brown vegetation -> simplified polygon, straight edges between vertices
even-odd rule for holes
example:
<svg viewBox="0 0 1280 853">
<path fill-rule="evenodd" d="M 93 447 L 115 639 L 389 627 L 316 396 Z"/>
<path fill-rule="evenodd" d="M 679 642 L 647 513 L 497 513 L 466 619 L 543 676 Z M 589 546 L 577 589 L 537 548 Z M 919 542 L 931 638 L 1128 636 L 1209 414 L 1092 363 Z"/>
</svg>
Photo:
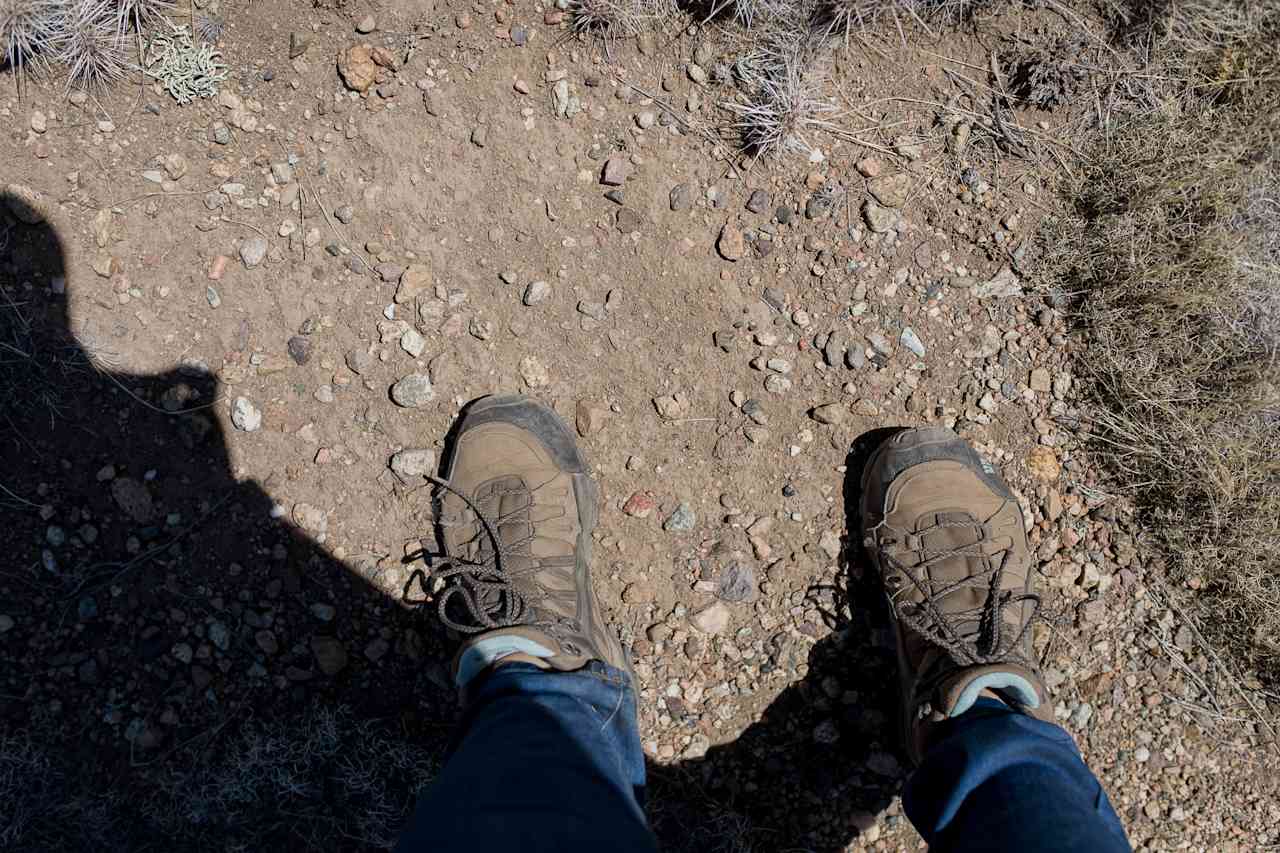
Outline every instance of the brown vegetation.
<svg viewBox="0 0 1280 853">
<path fill-rule="evenodd" d="M 1209 1 L 1132 8 L 1122 33 L 1148 56 L 1145 78 L 1163 109 L 1105 131 L 1067 192 L 1076 216 L 1054 224 L 1046 244 L 1054 247 L 1042 270 L 1051 284 L 1077 294 L 1085 338 L 1082 365 L 1095 407 L 1094 438 L 1120 480 L 1132 490 L 1175 569 L 1175 579 L 1198 591 L 1205 633 L 1272 678 L 1280 674 L 1280 277 L 1280 71 L 1276 41 L 1279 14 L 1256 5 Z"/>
</svg>

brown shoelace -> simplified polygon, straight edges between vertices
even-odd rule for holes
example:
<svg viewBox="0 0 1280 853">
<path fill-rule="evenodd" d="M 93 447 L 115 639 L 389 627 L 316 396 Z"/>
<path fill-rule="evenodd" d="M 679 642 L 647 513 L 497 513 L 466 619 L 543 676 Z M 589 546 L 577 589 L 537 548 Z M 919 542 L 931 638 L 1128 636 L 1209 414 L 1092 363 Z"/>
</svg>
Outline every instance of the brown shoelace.
<svg viewBox="0 0 1280 853">
<path fill-rule="evenodd" d="M 1000 589 L 1011 550 L 1005 547 L 995 554 L 984 553 L 982 546 L 993 541 L 987 525 L 975 522 L 940 521 L 931 527 L 914 534 L 907 534 L 885 525 L 880 528 L 896 538 L 881 537 L 881 545 L 889 545 L 906 541 L 908 536 L 921 537 L 933 530 L 948 528 L 971 528 L 977 534 L 974 542 L 954 548 L 934 551 L 921 545 L 922 562 L 910 568 L 885 550 L 881 553 L 900 577 L 908 578 L 923 600 L 919 602 L 893 602 L 899 617 L 906 626 L 942 649 L 959 665 L 988 665 L 1016 662 L 1031 669 L 1036 667 L 1021 650 L 1022 643 L 1035 620 L 1040 617 L 1041 596 L 1034 593 L 1020 593 Z M 955 557 L 978 557 L 983 563 L 982 570 L 940 587 L 926 578 L 927 571 L 931 566 Z M 958 591 L 983 586 L 988 590 L 986 598 L 981 606 L 947 612 L 939 605 L 942 600 Z M 1013 631 L 1004 618 L 1006 608 L 1022 605 L 1028 601 L 1032 604 L 1030 613 L 1013 622 L 1019 627 Z M 963 633 L 959 625 L 976 623 L 978 627 L 976 635 Z M 898 594 L 895 588 L 890 597 L 896 599 Z"/>
</svg>

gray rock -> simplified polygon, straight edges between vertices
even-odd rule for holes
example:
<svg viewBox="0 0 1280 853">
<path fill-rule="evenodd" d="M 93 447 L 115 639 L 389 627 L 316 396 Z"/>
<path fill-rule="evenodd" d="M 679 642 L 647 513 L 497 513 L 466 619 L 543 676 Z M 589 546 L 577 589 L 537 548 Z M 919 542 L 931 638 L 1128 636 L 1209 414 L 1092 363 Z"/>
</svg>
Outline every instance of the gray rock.
<svg viewBox="0 0 1280 853">
<path fill-rule="evenodd" d="M 353 372 L 357 374 L 362 374 L 373 365 L 373 358 L 367 351 L 363 350 L 353 349 L 346 354 L 345 358 L 345 362 L 348 368 Z"/>
<path fill-rule="evenodd" d="M 839 367 L 843 362 L 847 348 L 843 334 L 836 330 L 829 335 L 822 349 L 824 361 L 829 367 Z"/>
<path fill-rule="evenodd" d="M 434 399 L 435 394 L 430 378 L 426 375 L 418 373 L 414 373 L 404 376 L 393 385 L 390 392 L 393 401 L 398 405 L 405 408 L 420 408 Z"/>
<path fill-rule="evenodd" d="M 991 279 L 972 288 L 973 295 L 978 299 L 1014 297 L 1022 295 L 1023 291 L 1019 279 L 1010 267 L 1004 267 Z"/>
<path fill-rule="evenodd" d="M 848 417 L 850 411 L 841 403 L 828 403 L 814 407 L 810 413 L 813 419 L 823 424 L 834 425 L 842 424 Z"/>
<path fill-rule="evenodd" d="M 548 282 L 543 280 L 532 281 L 526 288 L 522 300 L 524 305 L 529 306 L 533 306 L 538 304 L 545 300 L 550 293 L 551 288 Z"/>
<path fill-rule="evenodd" d="M 885 335 L 877 331 L 866 334 L 866 338 L 876 352 L 882 355 L 887 356 L 892 355 L 893 351 L 893 346 Z"/>
<path fill-rule="evenodd" d="M 912 352 L 918 357 L 923 358 L 926 353 L 926 347 L 911 327 L 904 327 L 900 336 L 900 343 Z"/>
<path fill-rule="evenodd" d="M 309 337 L 301 335 L 297 335 L 290 338 L 287 343 L 287 350 L 292 359 L 299 365 L 304 365 L 310 360 L 312 349 L 312 342 Z"/>
<path fill-rule="evenodd" d="M 342 224 L 350 224 L 354 218 L 354 208 L 350 205 L 342 205 L 334 210 L 334 215 Z"/>
<path fill-rule="evenodd" d="M 226 124 L 222 122 L 215 122 L 212 127 L 212 138 L 215 144 L 222 145 L 228 145 L 231 141 L 231 135 L 230 130 Z"/>
<path fill-rule="evenodd" d="M 766 212 L 770 207 L 772 202 L 770 194 L 766 191 L 762 189 L 755 189 L 750 195 L 746 203 L 746 208 L 750 213 L 760 214 Z"/>
<path fill-rule="evenodd" d="M 231 421 L 236 428 L 246 432 L 253 432 L 260 428 L 262 421 L 262 413 L 247 397 L 239 396 L 233 402 L 231 413 Z"/>
<path fill-rule="evenodd" d="M 230 646 L 231 637 L 230 632 L 226 625 L 219 621 L 214 621 L 209 625 L 208 632 L 208 637 L 213 644 L 221 651 L 226 651 Z"/>
<path fill-rule="evenodd" d="M 260 236 L 255 236 L 243 241 L 239 249 L 239 256 L 247 269 L 253 269 L 260 265 L 265 258 L 269 247 L 266 239 Z"/>
<path fill-rule="evenodd" d="M 763 410 L 763 407 L 757 399 L 753 398 L 747 400 L 742 404 L 741 411 L 756 424 L 760 426 L 768 426 L 768 419 L 766 414 Z"/>
<path fill-rule="evenodd" d="M 642 224 L 642 219 L 639 213 L 632 208 L 624 207 L 617 211 L 616 218 L 616 226 L 620 233 L 628 234 L 640 230 Z"/>
<path fill-rule="evenodd" d="M 552 89 L 553 101 L 553 110 L 556 116 L 560 118 L 567 118 L 570 105 L 570 92 L 568 80 L 562 79 L 554 84 Z"/>
<path fill-rule="evenodd" d="M 425 339 L 415 328 L 411 327 L 404 331 L 399 340 L 400 347 L 411 357 L 416 358 L 420 356 L 425 349 L 426 343 Z"/>
<path fill-rule="evenodd" d="M 716 593 L 719 598 L 727 602 L 736 603 L 753 601 L 757 594 L 757 584 L 755 572 L 750 566 L 735 562 L 724 569 L 719 579 Z"/>
<path fill-rule="evenodd" d="M 405 449 L 394 454 L 390 461 L 390 466 L 393 471 L 402 477 L 409 479 L 418 478 L 434 472 L 436 460 L 434 449 L 422 449 Z"/>
<path fill-rule="evenodd" d="M 122 512 L 137 524 L 148 524 L 154 519 L 154 501 L 149 491 L 143 482 L 129 477 L 120 477 L 113 480 L 111 486 L 112 497 Z"/>
<path fill-rule="evenodd" d="M 791 380 L 780 374 L 773 373 L 769 375 L 764 382 L 765 389 L 770 393 L 779 394 L 785 393 L 790 390 L 793 384 Z"/>
<path fill-rule="evenodd" d="M 882 205 L 871 199 L 865 199 L 862 208 L 863 217 L 871 231 L 875 233 L 885 233 L 892 230 L 897 220 L 897 215 L 895 211 Z"/>
<path fill-rule="evenodd" d="M 841 551 L 841 544 L 839 534 L 832 530 L 825 530 L 820 536 L 818 546 L 826 554 L 829 559 L 834 560 L 838 557 Z"/>
<path fill-rule="evenodd" d="M 323 536 L 327 531 L 328 520 L 326 511 L 309 503 L 299 502 L 293 507 L 292 516 L 295 523 L 304 530 L 316 536 Z"/>
<path fill-rule="evenodd" d="M 96 599 L 92 596 L 87 596 L 79 600 L 78 605 L 78 617 L 80 621 L 85 622 L 91 621 L 97 617 L 99 613 L 99 608 Z"/>
<path fill-rule="evenodd" d="M 376 18 L 371 14 L 366 14 L 356 25 L 356 31 L 361 34 L 367 34 L 373 32 L 376 28 Z"/>
<path fill-rule="evenodd" d="M 346 667 L 348 659 L 346 650 L 341 641 L 333 637 L 312 636 L 310 643 L 311 648 L 321 672 L 328 676 L 336 675 Z"/>
<path fill-rule="evenodd" d="M 680 533 L 692 531 L 696 524 L 696 515 L 687 502 L 681 502 L 673 513 L 664 521 L 663 526 L 664 531 Z"/>
<path fill-rule="evenodd" d="M 391 282 L 398 281 L 402 276 L 406 268 L 402 265 L 388 262 L 379 264 L 374 268 L 383 282 Z"/>
</svg>

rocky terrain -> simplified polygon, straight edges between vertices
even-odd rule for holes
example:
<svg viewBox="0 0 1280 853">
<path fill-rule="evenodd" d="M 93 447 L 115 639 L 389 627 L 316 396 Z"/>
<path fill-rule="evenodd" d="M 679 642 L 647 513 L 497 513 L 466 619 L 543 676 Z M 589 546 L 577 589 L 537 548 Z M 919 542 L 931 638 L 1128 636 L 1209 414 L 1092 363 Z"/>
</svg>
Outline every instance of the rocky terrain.
<svg viewBox="0 0 1280 853">
<path fill-rule="evenodd" d="M 983 39 L 1046 28 L 1059 17 L 1013 7 L 939 44 L 840 53 L 834 69 L 851 130 L 816 140 L 821 157 L 743 161 L 719 134 L 732 40 L 715 24 L 614 43 L 571 36 L 563 10 L 535 4 L 300 3 L 229 5 L 220 44 L 230 70 L 216 97 L 179 107 L 157 86 L 130 84 L 93 99 L 46 81 L 0 96 L 6 210 L 0 205 L 0 294 L 42 372 L 5 387 L 0 482 L 9 558 L 0 569 L 0 750 L 0 838 L 18 849 L 65 849 L 88 838 L 132 850 L 166 837 L 191 849 L 252 849 L 303 842 L 331 849 L 387 846 L 439 759 L 456 715 L 444 636 L 425 611 L 413 571 L 436 549 L 429 481 L 459 407 L 481 394 L 520 391 L 550 402 L 577 429 L 603 496 L 595 569 L 610 616 L 634 652 L 655 827 L 672 850 L 891 850 L 920 846 L 897 799 L 905 769 L 893 726 L 896 680 L 882 602 L 860 549 L 854 513 L 860 464 L 886 427 L 939 423 L 970 439 L 1017 491 L 1036 555 L 1048 618 L 1034 638 L 1063 723 L 1105 785 L 1138 850 L 1255 850 L 1279 843 L 1273 714 L 1260 684 L 1234 678 L 1183 614 L 1127 502 L 1113 493 L 1085 451 L 1091 425 L 1077 404 L 1073 365 L 1088 357 L 1073 336 L 1066 295 L 1033 288 L 1039 222 L 1055 210 L 1058 161 L 1005 157 L 946 104 L 987 59 Z M 1022 124 L 1065 152 L 1071 117 L 1028 110 Z"/>
</svg>

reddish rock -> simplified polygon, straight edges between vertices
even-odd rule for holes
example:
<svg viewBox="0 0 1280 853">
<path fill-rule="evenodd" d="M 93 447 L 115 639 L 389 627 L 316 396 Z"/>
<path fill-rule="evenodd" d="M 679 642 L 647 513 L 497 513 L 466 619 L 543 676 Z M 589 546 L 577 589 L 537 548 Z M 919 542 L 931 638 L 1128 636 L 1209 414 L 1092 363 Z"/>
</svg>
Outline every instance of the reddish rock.
<svg viewBox="0 0 1280 853">
<path fill-rule="evenodd" d="M 657 501 L 650 495 L 643 492 L 635 492 L 623 505 L 623 512 L 629 516 L 637 518 L 646 518 L 657 508 Z"/>
</svg>

